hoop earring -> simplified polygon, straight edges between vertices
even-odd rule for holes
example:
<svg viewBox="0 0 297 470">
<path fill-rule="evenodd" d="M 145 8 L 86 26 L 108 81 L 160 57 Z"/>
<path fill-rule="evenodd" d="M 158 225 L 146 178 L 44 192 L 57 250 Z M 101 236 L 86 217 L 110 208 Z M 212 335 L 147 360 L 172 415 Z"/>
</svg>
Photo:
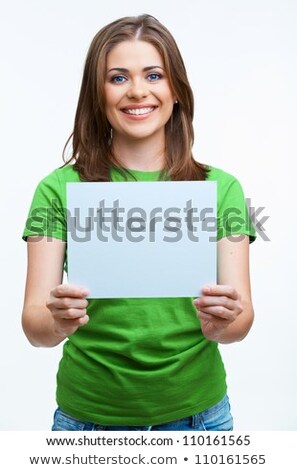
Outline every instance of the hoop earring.
<svg viewBox="0 0 297 470">
<path fill-rule="evenodd" d="M 113 134 L 113 130 L 111 127 L 109 131 L 107 131 L 107 137 L 108 145 L 111 146 L 112 142 Z"/>
<path fill-rule="evenodd" d="M 173 131 L 173 112 L 170 117 L 170 132 L 172 135 Z"/>
</svg>

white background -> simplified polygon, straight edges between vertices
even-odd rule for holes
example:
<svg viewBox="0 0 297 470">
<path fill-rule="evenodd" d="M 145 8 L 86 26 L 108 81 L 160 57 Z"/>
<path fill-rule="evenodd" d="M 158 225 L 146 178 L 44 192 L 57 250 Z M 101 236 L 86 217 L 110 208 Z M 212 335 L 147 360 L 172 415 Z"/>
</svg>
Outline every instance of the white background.
<svg viewBox="0 0 297 470">
<path fill-rule="evenodd" d="M 266 207 L 262 213 L 271 217 L 264 226 L 270 243 L 259 238 L 251 247 L 251 273 L 256 320 L 253 329 L 244 342 L 221 347 L 228 373 L 229 393 L 237 430 L 297 430 L 296 396 L 297 392 L 296 248 L 295 184 L 297 77 L 297 2 L 293 0 L 180 0 L 140 2 L 131 0 L 106 2 L 95 0 L 38 0 L 16 1 L 12 0 L 1 5 L 0 43 L 1 73 L 1 277 L 2 308 L 0 369 L 1 377 L 0 400 L 0 430 L 46 430 L 50 428 L 55 405 L 55 375 L 62 348 L 36 349 L 30 346 L 22 332 L 20 324 L 26 269 L 26 246 L 21 236 L 35 187 L 41 178 L 62 164 L 61 152 L 65 142 L 71 132 L 86 52 L 94 35 L 102 26 L 122 16 L 150 13 L 166 25 L 175 37 L 183 55 L 195 96 L 195 156 L 199 160 L 224 169 L 238 177 L 253 205 Z"/>
</svg>

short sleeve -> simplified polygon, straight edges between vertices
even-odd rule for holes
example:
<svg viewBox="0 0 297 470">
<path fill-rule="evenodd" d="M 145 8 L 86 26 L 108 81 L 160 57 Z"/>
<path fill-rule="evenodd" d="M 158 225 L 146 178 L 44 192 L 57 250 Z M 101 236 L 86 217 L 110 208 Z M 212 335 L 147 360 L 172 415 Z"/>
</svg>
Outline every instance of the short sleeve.
<svg viewBox="0 0 297 470">
<path fill-rule="evenodd" d="M 244 234 L 249 236 L 250 243 L 256 239 L 256 232 L 249 215 L 249 213 L 243 190 L 237 178 L 231 177 L 220 186 L 220 182 L 218 180 L 218 204 L 217 227 L 217 238 L 218 240 L 224 237 L 235 235 Z"/>
<path fill-rule="evenodd" d="M 22 237 L 26 241 L 28 236 L 46 236 L 60 239 L 65 241 L 67 240 L 66 205 L 62 187 L 58 175 L 56 171 L 54 171 L 39 183 L 35 191 Z"/>
</svg>

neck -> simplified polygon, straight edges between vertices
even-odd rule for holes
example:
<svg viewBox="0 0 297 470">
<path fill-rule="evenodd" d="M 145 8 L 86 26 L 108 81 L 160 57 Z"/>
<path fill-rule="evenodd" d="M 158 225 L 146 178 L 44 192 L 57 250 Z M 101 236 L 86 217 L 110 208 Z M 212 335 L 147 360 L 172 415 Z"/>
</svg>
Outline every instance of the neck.
<svg viewBox="0 0 297 470">
<path fill-rule="evenodd" d="M 131 170 L 150 171 L 155 171 L 163 169 L 165 164 L 165 159 L 164 155 L 165 143 L 159 139 L 151 139 L 127 140 L 119 138 L 115 135 L 113 138 L 112 147 L 113 153 L 120 165 Z"/>
</svg>

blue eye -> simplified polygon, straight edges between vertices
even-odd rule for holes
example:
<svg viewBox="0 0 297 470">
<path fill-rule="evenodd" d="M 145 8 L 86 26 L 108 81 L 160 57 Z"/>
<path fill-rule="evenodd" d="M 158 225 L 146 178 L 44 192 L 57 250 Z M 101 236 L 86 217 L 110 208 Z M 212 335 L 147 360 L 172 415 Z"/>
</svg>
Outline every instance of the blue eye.
<svg viewBox="0 0 297 470">
<path fill-rule="evenodd" d="M 116 75 L 118 76 L 115 76 L 111 78 L 111 82 L 114 83 L 119 84 L 124 82 L 125 80 L 126 82 L 126 78 L 125 77 L 121 75 Z"/>
<path fill-rule="evenodd" d="M 152 73 L 150 74 L 149 74 L 147 78 L 150 80 L 148 81 L 156 81 L 162 78 L 162 75 L 158 73 Z"/>
</svg>

